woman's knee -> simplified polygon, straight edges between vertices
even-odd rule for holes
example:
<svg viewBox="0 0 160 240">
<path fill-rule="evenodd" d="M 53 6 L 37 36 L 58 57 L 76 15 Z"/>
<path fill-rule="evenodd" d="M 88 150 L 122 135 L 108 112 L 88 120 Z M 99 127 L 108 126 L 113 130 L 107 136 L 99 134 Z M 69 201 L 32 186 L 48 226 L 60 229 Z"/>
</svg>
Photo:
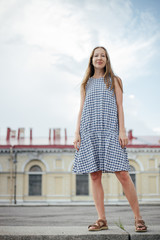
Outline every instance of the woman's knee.
<svg viewBox="0 0 160 240">
<path fill-rule="evenodd" d="M 101 171 L 97 171 L 97 172 L 90 173 L 91 177 L 91 179 L 95 181 L 96 180 L 100 180 L 101 178 L 102 172 Z"/>
<path fill-rule="evenodd" d="M 115 172 L 115 173 L 117 177 L 120 181 L 124 182 L 128 181 L 128 180 L 130 176 L 129 177 L 129 172 L 127 171 L 118 171 L 120 172 Z"/>
</svg>

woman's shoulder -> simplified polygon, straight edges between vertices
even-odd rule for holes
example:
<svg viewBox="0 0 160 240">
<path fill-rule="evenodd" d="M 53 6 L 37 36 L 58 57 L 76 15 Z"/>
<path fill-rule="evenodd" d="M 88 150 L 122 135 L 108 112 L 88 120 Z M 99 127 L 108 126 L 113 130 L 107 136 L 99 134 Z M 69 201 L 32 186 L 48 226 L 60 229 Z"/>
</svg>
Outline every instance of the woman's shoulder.
<svg viewBox="0 0 160 240">
<path fill-rule="evenodd" d="M 121 88 L 123 86 L 122 81 L 122 80 L 119 76 L 115 75 L 114 78 L 115 85 L 117 82 L 120 86 L 121 84 Z"/>
</svg>

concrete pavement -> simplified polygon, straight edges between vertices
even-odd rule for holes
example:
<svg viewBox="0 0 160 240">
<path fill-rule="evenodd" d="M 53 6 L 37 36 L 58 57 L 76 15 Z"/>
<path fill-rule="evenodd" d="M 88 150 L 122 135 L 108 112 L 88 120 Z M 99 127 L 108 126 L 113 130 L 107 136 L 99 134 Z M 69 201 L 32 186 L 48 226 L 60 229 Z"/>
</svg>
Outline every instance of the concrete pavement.
<svg viewBox="0 0 160 240">
<path fill-rule="evenodd" d="M 89 232 L 87 226 L 97 221 L 97 213 L 95 207 L 92 205 L 65 205 L 65 206 L 61 205 L 51 206 L 6 206 L 0 207 L 0 240 L 18 240 L 31 239 L 35 240 L 42 239 L 48 240 L 49 239 L 65 239 L 70 240 L 74 239 L 83 240 L 91 239 L 92 240 L 97 239 L 116 240 L 127 239 L 146 240 L 151 239 L 156 240 L 160 240 L 160 205 L 157 204 L 153 205 L 140 205 L 141 214 L 148 227 L 148 232 L 138 233 L 134 231 L 134 217 L 129 205 L 113 206 L 105 205 L 105 210 L 109 228 L 108 230 Z"/>
</svg>

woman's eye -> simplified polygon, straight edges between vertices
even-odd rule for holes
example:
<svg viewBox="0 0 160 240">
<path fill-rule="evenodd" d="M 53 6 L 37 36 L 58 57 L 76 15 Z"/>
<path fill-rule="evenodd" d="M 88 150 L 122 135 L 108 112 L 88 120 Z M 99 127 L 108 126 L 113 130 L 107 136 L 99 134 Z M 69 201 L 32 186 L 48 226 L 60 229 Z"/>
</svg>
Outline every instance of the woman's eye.
<svg viewBox="0 0 160 240">
<path fill-rule="evenodd" d="M 105 55 L 101 55 L 101 57 L 105 57 Z M 98 57 L 98 55 L 96 55 L 93 57 Z"/>
</svg>

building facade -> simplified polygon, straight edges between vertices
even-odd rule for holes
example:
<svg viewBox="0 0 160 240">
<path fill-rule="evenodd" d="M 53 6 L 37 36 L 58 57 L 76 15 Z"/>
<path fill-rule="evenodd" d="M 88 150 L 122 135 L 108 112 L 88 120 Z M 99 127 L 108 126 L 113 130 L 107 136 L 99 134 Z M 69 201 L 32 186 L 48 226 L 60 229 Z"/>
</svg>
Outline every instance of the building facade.
<svg viewBox="0 0 160 240">
<path fill-rule="evenodd" d="M 0 203 L 45 203 L 66 202 L 80 202 L 82 201 L 93 202 L 90 174 L 76 174 L 72 173 L 75 150 L 73 144 L 68 144 L 74 141 L 72 137 L 69 142 L 66 136 L 63 144 L 57 144 L 57 142 L 51 142 L 51 138 L 47 144 L 39 144 L 40 140 L 34 142 L 32 138 L 32 133 L 30 133 L 30 137 L 27 141 L 23 135 L 23 139 L 6 139 L 7 142 L 0 145 Z M 140 140 L 132 138 L 127 146 L 128 156 L 131 168 L 130 175 L 135 185 L 137 191 L 139 202 L 160 202 L 160 144 L 152 140 L 153 144 L 141 144 Z M 121 185 L 114 173 L 102 173 L 102 182 L 104 190 L 105 203 L 114 203 L 127 202 L 126 198 Z M 54 141 L 56 138 L 54 135 Z"/>
</svg>

